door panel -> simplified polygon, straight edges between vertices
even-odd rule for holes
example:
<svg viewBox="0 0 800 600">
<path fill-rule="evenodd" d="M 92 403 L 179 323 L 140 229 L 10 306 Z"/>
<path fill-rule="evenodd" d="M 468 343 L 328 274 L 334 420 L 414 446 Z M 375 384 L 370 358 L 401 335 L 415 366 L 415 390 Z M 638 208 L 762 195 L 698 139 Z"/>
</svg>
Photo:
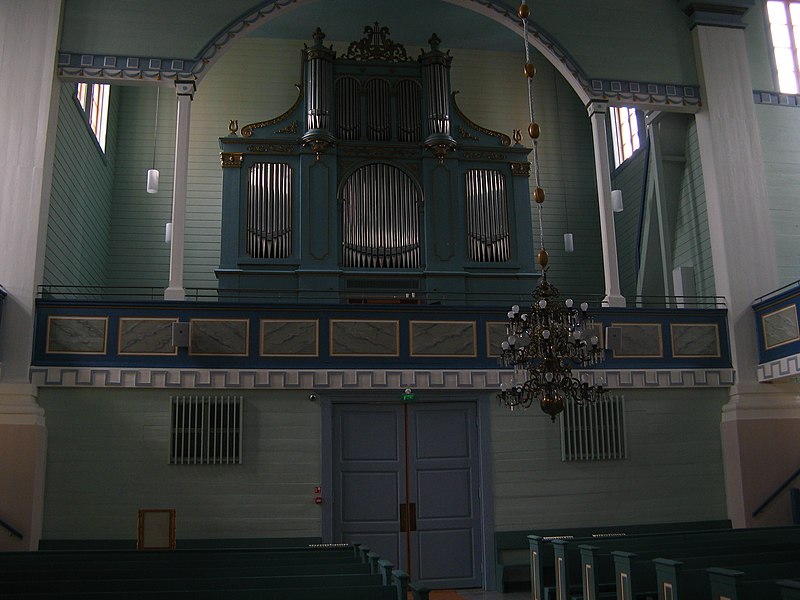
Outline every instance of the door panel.
<svg viewBox="0 0 800 600">
<path fill-rule="evenodd" d="M 479 472 L 476 405 L 471 403 L 443 403 L 411 406 L 409 443 L 412 447 L 411 458 L 411 496 L 417 499 L 417 531 L 412 535 L 414 571 L 428 587 L 475 587 L 481 585 L 481 521 L 477 474 Z"/>
<path fill-rule="evenodd" d="M 333 411 L 334 534 L 337 540 L 363 542 L 380 555 L 410 574 L 413 581 L 420 581 L 430 588 L 457 587 L 478 587 L 482 584 L 481 563 L 481 520 L 478 473 L 477 409 L 475 403 L 404 404 L 335 404 Z M 405 532 L 401 522 L 401 504 L 407 513 L 411 531 Z"/>
<path fill-rule="evenodd" d="M 396 406 L 340 405 L 334 413 L 333 459 L 334 479 L 334 534 L 336 539 L 346 542 L 362 542 L 384 558 L 397 565 L 401 564 L 401 558 L 405 556 L 406 540 L 400 531 L 399 498 L 406 496 L 403 413 Z"/>
</svg>

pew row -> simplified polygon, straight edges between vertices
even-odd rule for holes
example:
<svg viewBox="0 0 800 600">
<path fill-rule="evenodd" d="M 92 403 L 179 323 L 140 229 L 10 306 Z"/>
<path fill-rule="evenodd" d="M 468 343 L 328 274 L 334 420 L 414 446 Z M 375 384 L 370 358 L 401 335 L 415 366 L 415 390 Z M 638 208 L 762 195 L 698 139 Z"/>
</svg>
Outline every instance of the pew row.
<svg viewBox="0 0 800 600">
<path fill-rule="evenodd" d="M 716 567 L 732 567 L 737 569 L 750 564 L 783 562 L 800 564 L 800 527 L 780 527 L 714 531 L 688 531 L 663 534 L 620 536 L 589 540 L 571 539 L 548 539 L 535 535 L 529 536 L 530 561 L 533 600 L 543 600 L 553 597 L 558 600 L 579 597 L 584 599 L 654 597 L 659 589 L 653 559 L 666 558 L 683 561 L 693 569 Z M 794 574 L 787 572 L 780 577 L 791 578 Z"/>
<path fill-rule="evenodd" d="M 410 596 L 417 600 L 428 600 L 428 589 L 411 585 L 408 576 L 365 546 L 355 544 L 333 548 L 248 549 L 244 551 L 225 549 L 142 551 L 50 551 L 31 553 L 7 553 L 0 556 L 0 599 L 5 600 L 35 600 L 54 597 L 65 598 L 112 599 L 139 598 L 150 600 L 181 598 L 282 599 L 313 598 L 321 600 L 396 600 Z"/>
</svg>

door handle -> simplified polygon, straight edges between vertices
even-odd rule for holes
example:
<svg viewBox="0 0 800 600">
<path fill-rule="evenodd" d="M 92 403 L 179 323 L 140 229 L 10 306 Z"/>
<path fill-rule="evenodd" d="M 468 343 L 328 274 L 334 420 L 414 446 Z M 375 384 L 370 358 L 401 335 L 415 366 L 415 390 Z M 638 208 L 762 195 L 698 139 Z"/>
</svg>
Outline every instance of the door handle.
<svg viewBox="0 0 800 600">
<path fill-rule="evenodd" d="M 404 503 L 399 505 L 400 521 L 400 531 L 402 532 L 417 531 L 416 514 L 416 503 Z"/>
</svg>

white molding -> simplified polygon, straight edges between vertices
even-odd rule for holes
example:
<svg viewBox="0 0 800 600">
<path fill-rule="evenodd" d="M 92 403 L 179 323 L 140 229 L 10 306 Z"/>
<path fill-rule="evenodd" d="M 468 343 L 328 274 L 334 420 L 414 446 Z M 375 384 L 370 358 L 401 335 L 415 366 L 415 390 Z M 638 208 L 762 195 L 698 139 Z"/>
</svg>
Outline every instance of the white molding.
<svg viewBox="0 0 800 600">
<path fill-rule="evenodd" d="M 44 426 L 44 409 L 36 403 L 38 391 L 35 386 L 27 384 L 2 384 L 0 388 L 0 425 L 31 425 Z"/>
<path fill-rule="evenodd" d="M 790 356 L 784 357 L 765 363 L 759 363 L 757 370 L 758 382 L 766 382 L 794 376 L 800 375 L 800 354 L 795 354 Z"/>
<path fill-rule="evenodd" d="M 357 369 L 283 370 L 251 369 L 173 369 L 85 367 L 31 367 L 31 383 L 41 387 L 144 388 L 274 389 L 399 389 L 407 387 L 418 389 L 447 389 L 498 390 L 501 382 L 510 382 L 513 374 L 508 370 L 469 370 Z M 585 374 L 591 384 L 603 379 L 609 389 L 729 387 L 735 383 L 735 375 L 732 369 L 699 369 L 634 370 L 574 371 L 579 379 Z"/>
</svg>

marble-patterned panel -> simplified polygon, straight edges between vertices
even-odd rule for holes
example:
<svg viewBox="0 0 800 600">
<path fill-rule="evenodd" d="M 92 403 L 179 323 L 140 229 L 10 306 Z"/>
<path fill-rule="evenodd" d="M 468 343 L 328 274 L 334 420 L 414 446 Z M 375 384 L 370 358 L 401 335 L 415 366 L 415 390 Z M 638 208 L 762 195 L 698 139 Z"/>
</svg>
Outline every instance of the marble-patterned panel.
<svg viewBox="0 0 800 600">
<path fill-rule="evenodd" d="M 318 356 L 319 352 L 318 327 L 318 320 L 277 320 L 263 319 L 261 323 L 261 356 Z"/>
<path fill-rule="evenodd" d="M 411 321 L 411 356 L 455 356 L 472 357 L 476 356 L 476 325 L 474 321 L 459 322 L 453 321 Z"/>
<path fill-rule="evenodd" d="M 123 355 L 177 355 L 177 347 L 172 346 L 172 324 L 179 319 L 131 318 L 120 318 L 119 327 L 119 343 L 118 354 Z"/>
<path fill-rule="evenodd" d="M 249 322 L 247 319 L 232 319 L 228 320 L 216 319 L 190 319 L 190 355 L 225 355 L 246 356 L 248 352 Z"/>
<path fill-rule="evenodd" d="M 696 357 L 707 357 L 711 358 L 720 356 L 720 348 L 718 328 L 717 324 L 671 324 L 671 340 L 673 357 L 679 358 Z"/>
<path fill-rule="evenodd" d="M 626 323 L 612 325 L 620 329 L 620 339 L 619 348 L 613 352 L 615 358 L 658 358 L 663 357 L 663 349 L 661 325 L 657 323 Z"/>
<path fill-rule="evenodd" d="M 502 353 L 501 345 L 503 341 L 506 341 L 508 336 L 507 331 L 507 322 L 487 322 L 486 325 L 487 352 L 487 356 L 492 357 L 499 357 Z"/>
<path fill-rule="evenodd" d="M 52 316 L 48 318 L 46 353 L 94 354 L 106 354 L 108 317 L 62 317 Z"/>
<path fill-rule="evenodd" d="M 399 322 L 394 320 L 382 321 L 350 320 L 330 320 L 330 352 L 332 356 L 399 356 Z"/>
<path fill-rule="evenodd" d="M 765 348 L 768 349 L 795 341 L 800 340 L 800 331 L 798 327 L 798 320 L 796 306 L 791 305 L 784 308 L 762 316 L 762 324 L 764 335 L 764 340 Z"/>
</svg>

